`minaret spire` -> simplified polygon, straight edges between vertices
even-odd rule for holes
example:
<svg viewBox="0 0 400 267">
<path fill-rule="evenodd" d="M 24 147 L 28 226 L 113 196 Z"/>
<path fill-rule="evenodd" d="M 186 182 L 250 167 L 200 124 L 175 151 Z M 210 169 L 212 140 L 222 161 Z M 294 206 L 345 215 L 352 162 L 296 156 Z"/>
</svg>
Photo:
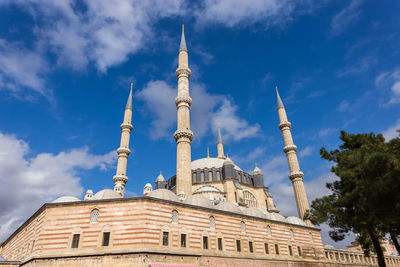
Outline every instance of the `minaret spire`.
<svg viewBox="0 0 400 267">
<path fill-rule="evenodd" d="M 126 182 L 128 181 L 128 177 L 126 176 L 127 162 L 128 157 L 130 153 L 129 144 L 130 137 L 130 133 L 133 128 L 131 123 L 132 119 L 132 95 L 133 83 L 131 83 L 131 87 L 130 92 L 125 109 L 123 122 L 121 125 L 121 139 L 120 146 L 117 151 L 118 157 L 117 169 L 116 174 L 113 178 L 114 184 L 114 190 L 124 196 L 125 186 Z"/>
<path fill-rule="evenodd" d="M 218 136 L 217 151 L 218 155 L 217 157 L 221 159 L 225 159 L 223 146 L 221 134 L 220 127 L 219 123 L 218 126 Z"/>
<path fill-rule="evenodd" d="M 192 101 L 189 94 L 189 80 L 191 73 L 188 63 L 188 54 L 184 32 L 184 28 L 182 25 L 182 33 L 179 51 L 178 67 L 176 71 L 176 75 L 178 80 L 178 93 L 175 99 L 175 103 L 177 107 L 177 131 L 173 134 L 177 144 L 177 158 L 176 181 L 176 193 L 182 199 L 191 195 L 192 194 L 191 161 L 191 142 L 193 138 L 193 133 L 190 129 L 190 108 Z"/>
<path fill-rule="evenodd" d="M 303 181 L 303 176 L 305 175 L 301 171 L 299 165 L 296 152 L 297 146 L 294 145 L 291 133 L 291 123 L 288 121 L 285 109 L 276 86 L 278 113 L 280 122 L 279 127 L 281 131 L 283 136 L 284 146 L 283 150 L 287 157 L 289 169 L 289 177 L 292 182 L 299 215 L 300 218 L 303 219 L 305 212 L 309 209 L 309 205 Z M 309 220 L 305 222 L 310 226 L 313 226 Z"/>
</svg>

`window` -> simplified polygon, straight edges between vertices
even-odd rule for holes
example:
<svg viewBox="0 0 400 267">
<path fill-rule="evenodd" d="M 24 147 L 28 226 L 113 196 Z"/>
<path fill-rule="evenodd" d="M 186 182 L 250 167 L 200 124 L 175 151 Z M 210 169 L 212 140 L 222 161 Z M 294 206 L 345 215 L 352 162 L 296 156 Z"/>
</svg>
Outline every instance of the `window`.
<svg viewBox="0 0 400 267">
<path fill-rule="evenodd" d="M 163 232 L 163 236 L 162 241 L 163 246 L 168 246 L 169 233 L 167 232 Z"/>
<path fill-rule="evenodd" d="M 221 251 L 223 250 L 222 238 L 218 238 L 218 250 L 222 250 Z"/>
<path fill-rule="evenodd" d="M 265 253 L 268 254 L 269 254 L 269 250 L 268 243 L 264 243 Z"/>
<path fill-rule="evenodd" d="M 267 229 L 267 236 L 270 237 L 271 237 L 271 228 L 268 224 Z"/>
<path fill-rule="evenodd" d="M 110 232 L 103 232 L 103 239 L 102 246 L 109 246 L 110 236 Z"/>
<path fill-rule="evenodd" d="M 217 171 L 216 174 L 217 181 L 221 180 L 221 176 L 220 171 Z"/>
<path fill-rule="evenodd" d="M 210 216 L 210 228 L 215 228 L 215 218 L 212 216 Z"/>
<path fill-rule="evenodd" d="M 90 222 L 96 222 L 98 221 L 99 211 L 98 209 L 93 209 L 91 213 L 90 220 Z"/>
<path fill-rule="evenodd" d="M 249 241 L 249 249 L 250 253 L 253 253 L 253 242 L 251 241 Z"/>
<path fill-rule="evenodd" d="M 181 247 L 186 247 L 186 234 L 181 234 Z"/>
<path fill-rule="evenodd" d="M 279 248 L 278 244 L 275 244 L 275 254 L 278 255 L 279 255 Z"/>
<path fill-rule="evenodd" d="M 31 249 L 31 253 L 33 251 L 35 243 L 35 240 L 33 240 Z"/>
<path fill-rule="evenodd" d="M 237 194 L 238 193 L 234 192 L 235 196 L 235 202 L 238 202 L 237 198 Z"/>
<path fill-rule="evenodd" d="M 212 181 L 212 171 L 208 171 L 208 181 Z"/>
<path fill-rule="evenodd" d="M 205 175 L 203 170 L 201 173 L 201 182 L 204 182 L 204 179 Z"/>
<path fill-rule="evenodd" d="M 249 207 L 257 207 L 257 201 L 253 194 L 248 191 L 244 191 L 243 194 L 244 201 L 248 206 Z"/>
<path fill-rule="evenodd" d="M 174 210 L 173 210 L 171 215 L 172 217 L 172 223 L 178 223 L 178 211 Z"/>
<path fill-rule="evenodd" d="M 290 244 L 288 247 L 289 255 L 292 256 L 293 256 L 292 246 L 291 248 Z"/>
<path fill-rule="evenodd" d="M 242 220 L 240 224 L 241 228 L 241 232 L 244 233 L 245 231 L 245 224 Z"/>
<path fill-rule="evenodd" d="M 301 249 L 301 247 L 299 246 L 297 247 L 298 253 L 299 254 L 297 255 L 302 256 Z"/>
<path fill-rule="evenodd" d="M 269 206 L 268 204 L 268 200 L 265 200 L 266 208 L 268 211 L 269 209 L 268 205 Z"/>
<path fill-rule="evenodd" d="M 196 173 L 192 173 L 192 183 L 196 183 Z"/>
<path fill-rule="evenodd" d="M 294 240 L 294 234 L 292 229 L 290 229 L 290 236 L 291 240 Z"/>
<path fill-rule="evenodd" d="M 208 237 L 207 236 L 203 236 L 203 249 L 208 249 Z"/>
<path fill-rule="evenodd" d="M 78 248 L 79 244 L 80 234 L 75 234 L 73 235 L 72 244 L 72 248 Z"/>
<path fill-rule="evenodd" d="M 241 245 L 240 240 L 236 240 L 236 244 L 237 252 L 241 252 Z"/>
<path fill-rule="evenodd" d="M 311 231 L 309 234 L 309 238 L 311 243 L 313 242 L 313 237 Z"/>
</svg>

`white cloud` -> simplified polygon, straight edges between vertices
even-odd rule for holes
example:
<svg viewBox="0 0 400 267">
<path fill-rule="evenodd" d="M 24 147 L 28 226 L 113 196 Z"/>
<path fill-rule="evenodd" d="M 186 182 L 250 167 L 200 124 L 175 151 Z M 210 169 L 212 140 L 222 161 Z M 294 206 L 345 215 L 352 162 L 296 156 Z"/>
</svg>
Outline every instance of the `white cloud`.
<svg viewBox="0 0 400 267">
<path fill-rule="evenodd" d="M 361 0 L 353 0 L 355 1 L 350 1 L 350 4 L 333 17 L 331 21 L 331 36 L 338 35 L 344 32 L 349 25 L 355 21 L 360 17 L 361 13 L 360 7 L 363 1 Z"/>
<path fill-rule="evenodd" d="M 260 169 L 264 172 L 265 185 L 268 186 L 279 183 L 279 182 L 288 177 L 289 172 L 288 167 L 287 158 L 283 155 L 279 155 L 281 156 L 276 156 L 268 160 L 263 164 L 259 165 Z"/>
<path fill-rule="evenodd" d="M 241 118 L 237 115 L 237 108 L 227 96 L 209 94 L 203 84 L 197 83 L 191 83 L 190 89 L 193 100 L 191 111 L 191 129 L 195 134 L 195 138 L 200 139 L 211 130 L 216 135 L 217 124 L 220 124 L 224 141 L 235 140 L 235 141 L 256 136 L 259 134 L 260 128 L 258 124 L 251 125 L 245 120 Z M 151 117 L 151 130 L 150 135 L 153 139 L 168 138 L 172 138 L 173 133 L 176 120 L 176 107 L 174 103 L 174 99 L 177 93 L 177 89 L 167 83 L 168 82 L 158 80 L 149 82 L 142 90 L 136 93 L 137 98 L 144 102 L 146 108 L 145 113 L 150 113 Z"/>
<path fill-rule="evenodd" d="M 299 157 L 302 158 L 308 156 L 309 156 L 313 153 L 314 149 L 314 147 L 310 146 L 308 146 L 302 149 L 298 152 Z"/>
<path fill-rule="evenodd" d="M 43 76 L 48 70 L 47 64 L 43 59 L 38 51 L 30 51 L 23 48 L 19 43 L 10 43 L 0 38 L 0 90 L 5 89 L 10 90 L 14 95 L 26 88 L 30 88 L 40 94 L 50 97 L 48 90 L 46 90 L 45 83 Z"/>
<path fill-rule="evenodd" d="M 1 184 L 0 191 L 0 221 L 2 222 L 0 226 L 0 240 L 4 239 L 45 202 L 49 202 L 62 195 L 69 195 L 78 197 L 82 197 L 83 189 L 80 183 L 79 170 L 87 170 L 95 168 L 106 169 L 109 165 L 115 161 L 115 152 L 111 152 L 103 155 L 98 155 L 90 154 L 87 148 L 74 149 L 56 154 L 44 153 L 38 154 L 32 157 L 28 156 L 31 152 L 28 144 L 24 141 L 13 136 L 0 133 L 0 170 L 1 176 L 0 180 Z"/>
<path fill-rule="evenodd" d="M 354 64 L 352 65 L 339 70 L 338 75 L 338 77 L 343 77 L 349 75 L 355 75 L 363 73 L 367 71 L 372 67 L 370 66 L 376 65 L 378 61 L 376 58 L 368 56 L 369 57 L 364 57 L 360 59 Z"/>
<path fill-rule="evenodd" d="M 395 124 L 391 126 L 382 132 L 382 134 L 385 138 L 388 141 L 394 138 L 399 137 L 399 132 L 396 131 L 399 130 L 400 130 L 400 119 L 398 119 Z"/>
<path fill-rule="evenodd" d="M 390 98 L 386 105 L 389 105 L 396 104 L 400 103 L 400 68 L 398 67 L 391 71 L 385 72 L 378 75 L 375 80 L 375 85 L 378 87 L 384 88 L 385 89 L 390 88 Z"/>
<path fill-rule="evenodd" d="M 335 132 L 336 130 L 337 129 L 330 128 L 327 128 L 323 129 L 318 132 L 318 136 L 321 137 L 325 137 Z"/>
<path fill-rule="evenodd" d="M 345 100 L 341 101 L 341 102 L 337 108 L 338 111 L 344 111 L 348 110 L 348 109 L 350 106 L 350 102 L 346 100 Z"/>
</svg>

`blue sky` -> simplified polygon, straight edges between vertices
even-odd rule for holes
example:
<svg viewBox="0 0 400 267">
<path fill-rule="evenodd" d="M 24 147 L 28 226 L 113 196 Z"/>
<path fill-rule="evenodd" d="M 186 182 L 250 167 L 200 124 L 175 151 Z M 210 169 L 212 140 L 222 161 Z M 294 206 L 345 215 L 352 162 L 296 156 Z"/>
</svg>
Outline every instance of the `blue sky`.
<svg viewBox="0 0 400 267">
<path fill-rule="evenodd" d="M 395 129 L 400 128 L 400 46 L 398 1 L 312 1 L 277 0 L 225 1 L 220 0 L 188 1 L 48 1 L 44 0 L 18 1 L 2 0 L 0 4 L 0 149 L 0 240 L 5 238 L 44 203 L 63 195 L 82 197 L 86 189 L 100 190 L 111 187 L 116 165 L 116 150 L 120 140 L 120 127 L 130 82 L 134 83 L 133 131 L 131 137 L 131 155 L 128 161 L 127 196 L 141 195 L 146 182 L 153 183 L 161 169 L 166 178 L 175 174 L 175 144 L 173 133 L 176 128 L 176 108 L 173 101 L 177 88 L 175 73 L 181 28 L 184 22 L 192 73 L 190 87 L 193 100 L 191 119 L 195 138 L 192 144 L 192 159 L 205 158 L 207 146 L 216 155 L 216 124 L 221 124 L 226 153 L 244 170 L 251 172 L 256 162 L 264 172 L 265 182 L 270 188 L 277 206 L 283 215 L 297 215 L 286 160 L 282 151 L 283 143 L 279 129 L 274 86 L 277 85 L 287 110 L 299 156 L 309 200 L 327 193 L 324 184 L 333 180 L 329 163 L 321 159 L 318 151 L 323 146 L 331 150 L 339 145 L 339 131 L 383 133 L 389 139 L 395 137 Z M 327 238 L 327 228 L 323 227 L 324 242 L 334 243 Z"/>
</svg>

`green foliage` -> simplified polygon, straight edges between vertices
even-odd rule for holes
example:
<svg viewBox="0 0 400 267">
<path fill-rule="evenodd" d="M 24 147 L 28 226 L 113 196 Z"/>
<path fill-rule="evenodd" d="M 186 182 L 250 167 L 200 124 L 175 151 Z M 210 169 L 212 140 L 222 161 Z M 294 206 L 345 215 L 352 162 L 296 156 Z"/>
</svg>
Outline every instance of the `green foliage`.
<svg viewBox="0 0 400 267">
<path fill-rule="evenodd" d="M 333 192 L 329 195 L 316 199 L 312 202 L 311 209 L 306 215 L 314 224 L 326 223 L 333 229 L 329 234 L 332 239 L 336 241 L 342 240 L 350 231 L 358 234 L 358 240 L 367 255 L 370 251 L 372 246 L 378 255 L 382 253 L 379 243 L 380 239 L 387 233 L 391 232 L 400 233 L 400 149 L 400 137 L 387 142 L 381 134 L 376 135 L 372 133 L 366 134 L 350 134 L 340 131 L 340 139 L 344 142 L 338 149 L 328 152 L 325 148 L 321 148 L 320 153 L 322 158 L 335 163 L 331 170 L 340 179 L 325 186 Z"/>
</svg>

